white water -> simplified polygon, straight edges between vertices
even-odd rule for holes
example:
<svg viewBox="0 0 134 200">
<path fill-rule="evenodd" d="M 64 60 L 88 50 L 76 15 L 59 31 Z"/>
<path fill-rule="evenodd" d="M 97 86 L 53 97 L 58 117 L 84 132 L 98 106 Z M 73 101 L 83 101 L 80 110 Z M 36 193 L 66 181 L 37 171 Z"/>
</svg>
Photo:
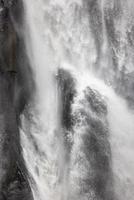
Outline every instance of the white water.
<svg viewBox="0 0 134 200">
<path fill-rule="evenodd" d="M 56 78 L 57 71 L 59 67 L 68 70 L 73 76 L 76 81 L 76 87 L 78 95 L 73 105 L 73 110 L 79 109 L 79 99 L 82 99 L 83 90 L 88 86 L 99 91 L 107 103 L 108 111 L 108 120 L 110 132 L 109 139 L 111 145 L 114 180 L 114 188 L 118 200 L 134 199 L 134 194 L 133 190 L 134 184 L 134 160 L 133 156 L 134 152 L 134 117 L 127 107 L 125 100 L 117 96 L 111 88 L 105 85 L 105 83 L 93 75 L 92 70 L 96 61 L 97 53 L 95 46 L 95 41 L 89 25 L 89 18 L 86 7 L 82 0 L 37 0 L 33 2 L 33 0 L 24 0 L 25 16 L 25 36 L 27 51 L 35 77 L 36 89 L 35 97 L 29 106 L 29 117 L 22 116 L 22 124 L 21 137 L 24 156 L 29 173 L 31 177 L 29 181 L 33 192 L 34 200 L 67 200 L 71 198 L 73 200 L 77 199 L 84 200 L 93 199 L 94 194 L 90 197 L 86 194 L 83 196 L 79 196 L 79 187 L 76 180 L 83 176 L 87 176 L 87 163 L 86 158 L 81 152 L 81 141 L 83 130 L 82 125 L 80 130 L 75 129 L 75 135 L 70 134 L 71 138 L 74 142 L 71 154 L 70 162 L 66 161 L 66 150 L 63 143 L 63 132 L 60 121 L 61 116 L 60 111 L 61 100 L 60 96 L 60 92 L 57 85 Z M 104 64 L 105 60 L 107 44 L 107 39 L 106 35 L 105 24 L 103 24 L 104 32 L 103 30 L 104 49 L 102 65 Z M 79 167 L 78 162 L 79 155 L 83 157 L 83 165 Z M 103 10 L 104 3 L 102 0 L 101 9 Z M 93 194 L 95 191 L 88 191 Z M 104 23 L 103 14 L 101 15 Z"/>
</svg>

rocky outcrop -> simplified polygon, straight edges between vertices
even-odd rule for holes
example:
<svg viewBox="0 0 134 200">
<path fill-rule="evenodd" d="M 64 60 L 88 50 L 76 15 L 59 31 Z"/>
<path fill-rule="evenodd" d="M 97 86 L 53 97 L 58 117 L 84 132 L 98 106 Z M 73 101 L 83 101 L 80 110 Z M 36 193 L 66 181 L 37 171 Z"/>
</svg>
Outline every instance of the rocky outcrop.
<svg viewBox="0 0 134 200">
<path fill-rule="evenodd" d="M 80 180 L 83 186 L 82 188 L 81 195 L 88 194 L 89 192 L 89 198 L 99 199 L 106 200 L 114 200 L 115 198 L 114 194 L 113 179 L 112 171 L 111 150 L 109 140 L 109 127 L 107 119 L 107 106 L 101 94 L 97 91 L 89 87 L 86 87 L 83 92 L 84 94 L 83 98 L 79 100 L 78 104 L 78 109 L 75 110 L 74 115 L 75 123 L 74 130 L 74 134 L 77 134 L 77 130 L 81 136 L 81 142 L 84 148 L 81 148 L 82 154 L 86 158 L 87 162 L 85 167 L 87 171 L 87 175 Z M 84 165 L 84 161 L 83 163 L 82 165 Z"/>
<path fill-rule="evenodd" d="M 77 145 L 82 144 L 78 149 L 80 153 L 78 152 L 73 164 L 80 168 L 84 170 L 80 172 L 80 177 L 77 177 L 76 188 L 79 187 L 80 189 L 78 196 L 78 198 L 83 198 L 87 195 L 90 199 L 113 200 L 115 199 L 114 190 L 113 183 L 114 185 L 113 178 L 112 169 L 111 150 L 109 140 L 109 127 L 107 119 L 107 115 L 108 113 L 107 109 L 107 105 L 102 95 L 97 91 L 89 87 L 84 87 L 82 93 L 83 93 L 79 99 L 79 92 L 76 86 L 77 82 L 69 71 L 63 69 L 59 69 L 58 76 L 59 88 L 61 92 L 62 118 L 61 116 L 64 136 L 65 140 L 64 141 L 67 152 L 66 160 L 70 160 L 70 154 L 72 154 L 75 142 L 76 142 L 77 134 L 81 141 Z M 85 173 L 87 175 L 81 175 Z M 77 185 L 79 182 L 80 186 Z M 77 161 L 79 164 L 77 166 Z"/>
<path fill-rule="evenodd" d="M 23 6 L 21 0 L 1 0 L 0 3 L 0 95 L 0 158 L 0 200 L 28 200 L 32 199 L 32 195 L 28 181 L 28 175 L 23 158 L 22 153 L 20 142 L 20 135 L 19 130 L 20 122 L 19 118 L 21 113 L 24 109 L 27 104 L 31 94 L 33 86 L 32 75 L 25 52 L 25 48 L 23 40 L 23 34 L 22 30 L 23 25 L 22 20 Z"/>
</svg>

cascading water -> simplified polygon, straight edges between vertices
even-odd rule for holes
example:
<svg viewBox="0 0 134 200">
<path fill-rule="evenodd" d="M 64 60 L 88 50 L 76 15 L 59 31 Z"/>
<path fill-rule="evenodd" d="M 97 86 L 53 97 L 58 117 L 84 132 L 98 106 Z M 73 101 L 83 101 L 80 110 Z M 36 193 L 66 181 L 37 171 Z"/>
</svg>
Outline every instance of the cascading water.
<svg viewBox="0 0 134 200">
<path fill-rule="evenodd" d="M 120 200 L 133 199 L 134 174 L 133 172 L 134 164 L 133 160 L 134 146 L 134 138 L 133 134 L 134 126 L 134 117 L 128 108 L 124 99 L 118 96 L 111 87 L 106 85 L 101 79 L 103 77 L 107 83 L 111 83 L 117 75 L 113 66 L 115 63 L 111 57 L 115 53 L 114 48 L 114 44 L 109 35 L 106 26 L 111 15 L 105 17 L 107 10 L 113 9 L 115 2 L 106 0 L 97 1 L 71 0 L 35 0 L 23 0 L 25 11 L 25 39 L 27 52 L 34 75 L 36 89 L 33 100 L 26 108 L 24 113 L 21 117 L 22 124 L 21 133 L 21 138 L 23 153 L 28 171 L 30 176 L 29 180 L 35 200 L 50 200 L 54 199 L 59 200 L 77 199 L 84 200 L 109 200 L 118 199 Z M 120 41 L 118 48 L 117 57 L 118 65 L 121 69 L 121 62 L 118 54 L 123 55 L 124 52 L 120 50 L 124 43 Z M 103 71 L 111 73 L 106 78 L 102 76 Z M 126 17 L 120 21 L 127 28 Z M 101 21 L 101 23 L 96 25 L 94 20 Z M 131 0 L 130 3 L 125 4 L 130 6 L 134 4 Z M 126 58 L 124 58 L 122 66 L 126 62 Z M 122 16 L 127 15 L 124 10 Z M 96 12 L 91 13 L 94 8 Z M 99 31 L 94 27 L 98 26 Z M 125 32 L 121 39 L 124 39 Z"/>
</svg>

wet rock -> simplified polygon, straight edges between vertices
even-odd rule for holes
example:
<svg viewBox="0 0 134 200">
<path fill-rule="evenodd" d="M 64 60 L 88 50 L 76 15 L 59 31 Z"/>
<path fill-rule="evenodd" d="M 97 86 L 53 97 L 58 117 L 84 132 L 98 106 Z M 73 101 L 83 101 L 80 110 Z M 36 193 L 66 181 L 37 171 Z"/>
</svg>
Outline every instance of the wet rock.
<svg viewBox="0 0 134 200">
<path fill-rule="evenodd" d="M 21 24 L 22 27 L 22 18 L 21 14 L 23 9 L 21 0 L 10 1 L 6 0 L 0 2 L 0 94 L 1 92 L 0 99 L 0 155 L 1 156 L 0 163 L 0 200 L 15 200 L 32 199 L 31 190 L 28 181 L 28 173 L 23 159 L 21 146 L 20 142 L 20 138 L 19 127 L 20 126 L 19 119 L 21 113 L 24 109 L 28 102 L 32 89 L 32 73 L 30 73 L 30 69 L 27 58 L 25 54 L 25 48 L 22 36 L 19 31 L 18 33 L 18 28 Z"/>
<path fill-rule="evenodd" d="M 84 97 L 79 102 L 78 110 L 77 108 L 74 113 L 75 124 L 74 129 L 75 129 L 74 134 L 76 134 L 79 130 L 82 138 L 82 146 L 81 150 L 86 158 L 88 162 L 85 167 L 88 173 L 85 177 L 81 178 L 80 182 L 82 183 L 82 191 L 83 195 L 90 192 L 90 191 L 94 191 L 95 199 L 111 200 L 115 200 L 113 184 L 112 166 L 111 155 L 111 151 L 109 141 L 109 130 L 107 118 L 107 107 L 106 103 L 104 99 L 100 93 L 94 90 L 87 86 L 84 91 Z"/>
<path fill-rule="evenodd" d="M 62 109 L 62 121 L 63 127 L 64 127 L 68 130 L 70 130 L 72 128 L 73 124 L 72 112 L 71 107 L 72 104 L 76 93 L 75 86 L 75 81 L 72 76 L 68 71 L 61 69 L 59 69 L 58 76 L 59 85 L 61 92 L 61 100 L 63 104 Z"/>
</svg>

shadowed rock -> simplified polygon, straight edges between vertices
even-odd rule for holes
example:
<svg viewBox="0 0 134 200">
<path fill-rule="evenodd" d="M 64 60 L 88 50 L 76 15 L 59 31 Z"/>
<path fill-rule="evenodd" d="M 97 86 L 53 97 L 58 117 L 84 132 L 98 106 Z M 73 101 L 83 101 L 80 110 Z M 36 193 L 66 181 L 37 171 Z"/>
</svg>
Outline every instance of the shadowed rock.
<svg viewBox="0 0 134 200">
<path fill-rule="evenodd" d="M 70 130 L 72 128 L 73 122 L 71 109 L 71 105 L 73 102 L 74 97 L 76 92 L 75 89 L 75 82 L 73 78 L 69 72 L 65 70 L 61 69 L 59 69 L 58 74 L 58 79 L 59 85 L 61 92 L 61 99 L 63 104 L 62 107 L 62 123 L 63 127 L 64 127 L 68 130 Z"/>
<path fill-rule="evenodd" d="M 80 100 L 79 105 L 79 109 L 74 112 L 75 126 L 79 130 L 83 131 L 82 134 L 82 144 L 83 148 L 81 149 L 89 164 L 88 165 L 89 167 L 85 170 L 88 170 L 88 173 L 86 177 L 81 178 L 82 189 L 81 193 L 84 195 L 90 193 L 90 191 L 94 191 L 95 199 L 108 200 L 115 200 L 113 184 L 112 166 L 111 157 L 111 152 L 110 145 L 108 139 L 109 134 L 107 118 L 107 106 L 104 100 L 100 94 L 96 91 L 87 86 L 84 91 L 84 97 Z M 78 133 L 73 133 L 76 134 Z"/>
<path fill-rule="evenodd" d="M 22 30 L 21 26 L 23 26 L 22 21 L 23 6 L 21 0 L 16 0 L 12 1 L 8 0 L 0 1 L 0 95 L 0 147 L 0 157 L 1 155 L 0 164 L 0 200 L 15 200 L 32 199 L 31 190 L 28 181 L 28 175 L 24 160 L 23 161 L 22 151 L 20 143 L 19 122 L 19 117 L 21 113 L 24 109 L 27 104 L 31 94 L 33 86 L 32 75 L 25 52 L 25 48 L 22 35 Z"/>
<path fill-rule="evenodd" d="M 107 119 L 107 106 L 105 101 L 98 91 L 94 90 L 87 86 L 83 91 L 84 95 L 82 99 L 77 102 L 79 105 L 77 109 L 72 109 L 73 105 L 77 98 L 78 92 L 75 85 L 75 81 L 71 73 L 66 70 L 60 69 L 58 73 L 59 88 L 61 92 L 62 108 L 62 125 L 64 129 L 65 139 L 71 131 L 72 135 L 77 134 L 77 130 L 82 131 L 81 136 L 82 143 L 82 147 L 80 150 L 83 156 L 85 157 L 89 164 L 87 169 L 88 173 L 86 177 L 82 177 L 79 181 L 81 190 L 79 196 L 84 197 L 85 194 L 90 194 L 91 191 L 94 191 L 95 198 L 101 200 L 115 200 L 113 184 L 112 166 L 111 155 L 111 151 L 109 141 L 109 129 Z M 67 152 L 68 158 L 73 144 L 70 140 L 65 140 L 65 146 L 69 147 Z M 85 163 L 79 164 L 84 167 Z"/>
<path fill-rule="evenodd" d="M 73 134 L 73 130 L 74 120 L 72 113 L 72 104 L 76 93 L 75 88 L 75 82 L 72 76 L 68 71 L 63 69 L 59 69 L 57 78 L 60 92 L 61 98 L 61 125 L 63 129 L 64 144 L 66 151 L 65 159 L 68 163 L 70 159 L 70 154 L 72 146 L 72 142 L 70 138 L 70 134 Z"/>
</svg>

